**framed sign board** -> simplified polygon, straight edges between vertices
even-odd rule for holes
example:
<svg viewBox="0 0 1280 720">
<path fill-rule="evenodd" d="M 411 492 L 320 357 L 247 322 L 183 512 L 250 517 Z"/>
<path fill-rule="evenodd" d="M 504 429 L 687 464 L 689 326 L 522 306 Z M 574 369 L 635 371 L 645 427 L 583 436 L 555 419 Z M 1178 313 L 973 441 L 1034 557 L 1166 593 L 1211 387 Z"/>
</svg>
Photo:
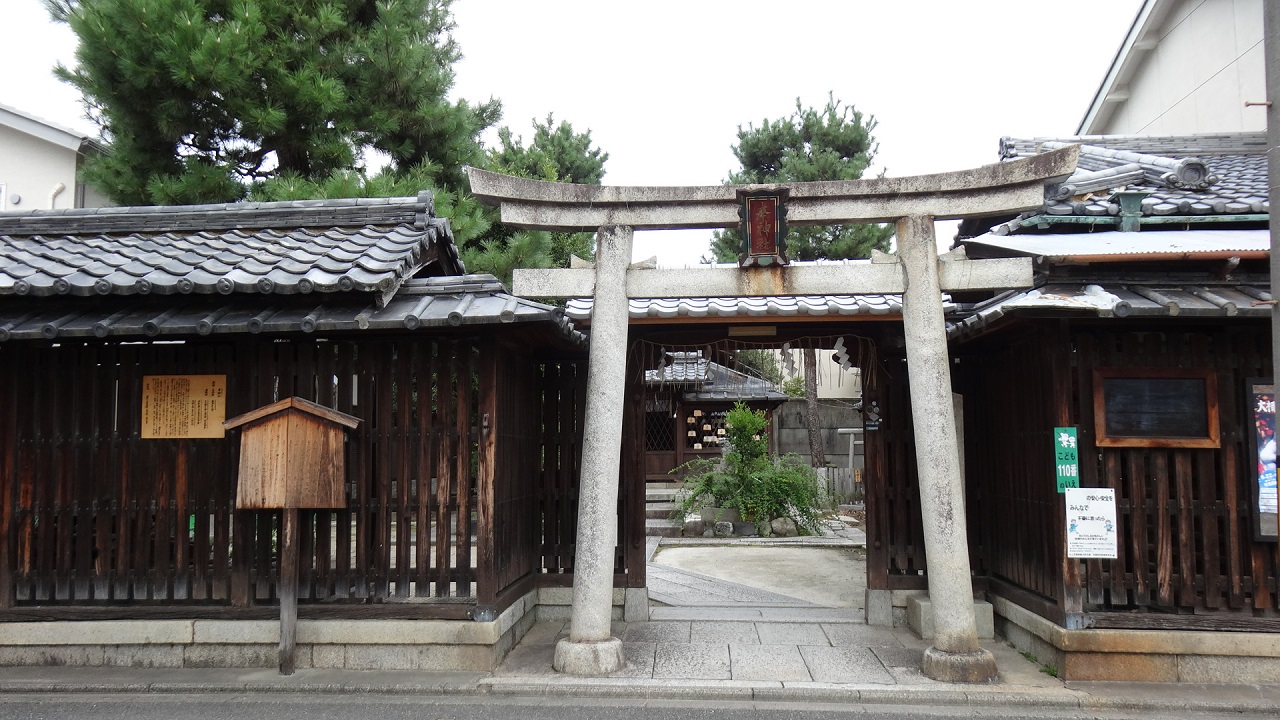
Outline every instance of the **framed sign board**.
<svg viewBox="0 0 1280 720">
<path fill-rule="evenodd" d="M 163 375 L 159 376 L 143 376 L 141 439 L 197 438 L 224 438 L 223 422 L 225 418 L 226 375 Z"/>
<path fill-rule="evenodd" d="M 1093 400 L 1095 420 L 1095 444 L 1100 447 L 1217 448 L 1220 442 L 1216 377 L 1208 368 L 1100 368 L 1093 371 Z"/>
<path fill-rule="evenodd" d="M 1247 462 L 1250 468 L 1251 488 L 1251 515 L 1253 515 L 1256 540 L 1273 541 L 1280 539 L 1277 502 L 1276 396 L 1275 387 L 1271 378 L 1247 378 L 1246 383 L 1245 407 L 1248 413 L 1246 426 L 1252 429 L 1246 433 L 1249 440 L 1249 454 Z"/>
</svg>

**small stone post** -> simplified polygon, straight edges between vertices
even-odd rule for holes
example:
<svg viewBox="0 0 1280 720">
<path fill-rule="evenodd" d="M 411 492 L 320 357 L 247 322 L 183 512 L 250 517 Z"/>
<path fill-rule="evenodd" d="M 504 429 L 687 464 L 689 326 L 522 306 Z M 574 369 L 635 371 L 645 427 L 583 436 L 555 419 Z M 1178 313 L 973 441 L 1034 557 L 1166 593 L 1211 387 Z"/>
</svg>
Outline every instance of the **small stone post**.
<svg viewBox="0 0 1280 720">
<path fill-rule="evenodd" d="M 903 298 L 903 314 L 925 546 L 928 561 L 927 580 L 935 627 L 934 645 L 925 651 L 921 670 L 927 677 L 944 682 L 988 682 L 995 678 L 997 670 L 992 654 L 979 646 L 975 621 L 962 480 L 943 311 L 941 306 L 937 249 L 932 216 L 909 216 L 896 222 L 898 253 L 907 283 Z"/>
<path fill-rule="evenodd" d="M 625 275 L 631 259 L 633 232 L 630 226 L 606 226 L 599 229 L 598 236 L 582 458 L 570 636 L 557 644 L 552 667 L 557 671 L 578 676 L 606 675 L 623 667 L 622 641 L 611 636 L 614 554 L 617 537 L 617 515 L 628 330 L 628 303 Z"/>
</svg>

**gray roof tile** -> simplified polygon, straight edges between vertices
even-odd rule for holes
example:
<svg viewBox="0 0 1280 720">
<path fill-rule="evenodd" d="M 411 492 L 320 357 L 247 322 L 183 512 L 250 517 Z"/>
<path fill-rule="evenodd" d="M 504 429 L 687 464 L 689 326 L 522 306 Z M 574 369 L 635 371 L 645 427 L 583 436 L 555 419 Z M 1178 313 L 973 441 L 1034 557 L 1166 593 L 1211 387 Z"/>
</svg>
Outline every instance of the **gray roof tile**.
<svg viewBox="0 0 1280 720">
<path fill-rule="evenodd" d="M 0 342 L 76 338 L 194 337 L 203 335 L 247 332 L 268 334 L 384 330 L 406 330 L 405 318 L 426 298 L 435 298 L 414 327 L 453 327 L 461 325 L 543 322 L 555 325 L 564 339 L 579 345 L 586 341 L 557 308 L 510 295 L 497 280 L 487 274 L 409 280 L 402 284 L 397 295 L 381 308 L 370 297 L 338 295 L 316 296 L 311 302 L 279 297 L 280 302 L 264 307 L 260 297 L 214 298 L 178 306 L 159 304 L 150 298 L 116 299 L 110 307 L 71 299 L 13 299 L 0 305 Z"/>
<path fill-rule="evenodd" d="M 656 317 L 660 318 L 689 317 L 727 317 L 744 316 L 755 317 L 778 316 L 800 317 L 807 316 L 872 314 L 877 315 L 902 313 L 901 297 L 896 295 L 830 295 L 823 296 L 714 298 L 648 299 L 630 299 L 629 304 L 629 317 L 633 319 Z M 565 306 L 566 315 L 575 320 L 590 319 L 592 299 L 571 299 Z M 953 307 L 946 299 L 946 309 Z"/>
<path fill-rule="evenodd" d="M 0 294 L 54 295 L 64 291 L 76 295 L 199 293 L 276 293 L 358 291 L 386 293 L 421 270 L 427 256 L 439 255 L 444 274 L 463 273 L 447 222 L 430 216 L 433 200 L 425 194 L 418 197 L 239 204 L 204 206 L 104 208 L 52 212 L 0 213 Z M 428 253 L 437 244 L 448 248 L 443 253 Z"/>
<path fill-rule="evenodd" d="M 1020 223 L 1038 214 L 1057 216 L 1075 215 L 1100 217 L 1119 215 L 1119 204 L 1109 196 L 1117 189 L 1149 193 L 1142 203 L 1142 214 L 1149 216 L 1267 215 L 1269 211 L 1265 133 L 1232 133 L 1215 135 L 1166 137 L 1096 136 L 1021 139 L 1003 138 L 1001 142 L 1001 160 L 1028 157 L 1063 143 L 1082 142 L 1079 170 L 1063 184 L 1050 190 L 1043 208 L 991 229 L 997 235 L 1031 231 Z M 1135 167 L 1144 171 L 1140 176 L 1130 171 Z"/>
<path fill-rule="evenodd" d="M 993 300 L 973 309 L 965 318 L 949 325 L 948 336 L 954 340 L 979 334 L 1005 315 L 1027 312 L 1042 316 L 1047 312 L 1065 316 L 1081 315 L 1109 318 L 1144 317 L 1269 317 L 1271 313 L 1269 286 L 1226 283 L 1210 284 L 1130 282 L 1108 281 L 1094 284 L 1051 283 L 1032 290 L 1006 292 Z"/>
</svg>

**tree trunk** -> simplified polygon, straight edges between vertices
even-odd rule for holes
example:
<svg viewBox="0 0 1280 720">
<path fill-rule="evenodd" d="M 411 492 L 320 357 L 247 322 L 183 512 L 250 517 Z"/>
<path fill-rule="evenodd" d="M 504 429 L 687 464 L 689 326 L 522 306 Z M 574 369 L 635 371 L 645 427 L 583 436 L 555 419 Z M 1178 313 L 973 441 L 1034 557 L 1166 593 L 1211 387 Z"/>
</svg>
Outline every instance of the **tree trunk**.
<svg viewBox="0 0 1280 720">
<path fill-rule="evenodd" d="M 806 414 L 806 425 L 808 432 L 812 467 L 824 467 L 826 463 L 822 434 L 818 412 L 817 395 L 817 369 L 816 348 L 804 348 L 803 353 L 805 384 Z"/>
</svg>

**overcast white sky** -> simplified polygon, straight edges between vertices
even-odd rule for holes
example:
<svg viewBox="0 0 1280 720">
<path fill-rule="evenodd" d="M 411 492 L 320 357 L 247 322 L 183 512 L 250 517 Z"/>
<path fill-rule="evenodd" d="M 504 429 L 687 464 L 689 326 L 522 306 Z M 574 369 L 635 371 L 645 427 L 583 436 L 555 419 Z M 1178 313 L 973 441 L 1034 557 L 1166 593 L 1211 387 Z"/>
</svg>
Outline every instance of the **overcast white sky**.
<svg viewBox="0 0 1280 720">
<path fill-rule="evenodd" d="M 879 153 L 874 171 L 899 176 L 959 169 L 995 162 L 999 137 L 1073 134 L 1142 1 L 1116 0 L 1078 7 L 1040 0 L 785 0 L 650 0 L 640 3 L 593 0 L 455 0 L 456 35 L 465 57 L 457 66 L 455 97 L 503 100 L 504 123 L 528 138 L 532 119 L 553 112 L 579 130 L 590 129 L 595 143 L 609 153 L 605 183 L 621 185 L 692 185 L 721 183 L 735 163 L 731 150 L 738 126 L 790 113 L 798 96 L 805 105 L 823 105 L 828 92 L 878 120 Z M 0 102 L 58 123 L 94 132 L 83 118 L 77 94 L 49 73 L 55 62 L 74 63 L 75 36 L 49 21 L 40 0 L 0 0 Z M 695 263 L 706 250 L 708 231 L 638 234 L 636 257 L 658 254 L 664 265 Z"/>
</svg>

